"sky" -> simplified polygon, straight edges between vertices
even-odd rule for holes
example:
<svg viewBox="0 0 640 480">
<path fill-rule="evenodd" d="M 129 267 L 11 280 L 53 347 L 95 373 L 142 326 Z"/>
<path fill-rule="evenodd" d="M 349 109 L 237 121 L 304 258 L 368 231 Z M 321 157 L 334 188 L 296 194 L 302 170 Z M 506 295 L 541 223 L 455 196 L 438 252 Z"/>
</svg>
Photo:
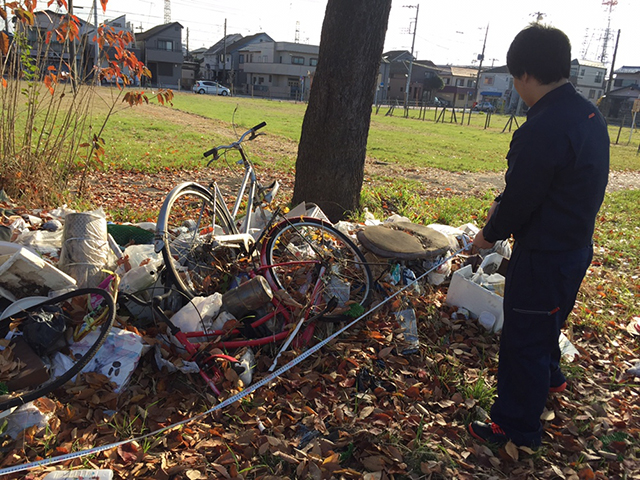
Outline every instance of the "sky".
<svg viewBox="0 0 640 480">
<path fill-rule="evenodd" d="M 393 0 L 385 42 L 385 50 L 411 50 L 413 35 L 415 29 L 414 55 L 421 60 L 430 60 L 439 65 L 478 65 L 478 55 L 482 52 L 485 36 L 486 42 L 483 67 L 505 65 L 508 48 L 514 36 L 541 13 L 543 23 L 550 24 L 564 31 L 572 41 L 572 57 L 598 61 L 602 54 L 605 35 L 608 25 L 610 30 L 606 61 L 611 63 L 618 28 L 621 32 L 615 67 L 640 65 L 640 0 L 620 0 L 611 10 L 601 2 L 614 0 L 532 0 L 523 2 L 511 0 L 457 0 L 453 2 L 427 2 L 423 0 Z M 295 41 L 297 35 L 301 43 L 319 44 L 323 18 L 328 0 L 170 0 L 171 20 L 183 24 L 183 43 L 188 39 L 189 50 L 201 47 L 209 47 L 223 37 L 225 19 L 228 34 L 239 33 L 245 36 L 264 31 L 277 41 Z M 164 22 L 164 0 L 108 0 L 106 16 L 100 10 L 99 21 L 125 14 L 138 33 Z M 91 15 L 92 0 L 74 0 L 77 14 L 85 19 Z"/>
</svg>

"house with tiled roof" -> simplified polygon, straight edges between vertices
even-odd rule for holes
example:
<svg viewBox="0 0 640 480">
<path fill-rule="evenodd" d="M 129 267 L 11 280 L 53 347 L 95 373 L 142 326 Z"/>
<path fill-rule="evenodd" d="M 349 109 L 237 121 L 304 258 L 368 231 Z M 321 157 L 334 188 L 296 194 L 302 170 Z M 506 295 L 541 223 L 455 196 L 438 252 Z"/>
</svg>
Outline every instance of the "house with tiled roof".
<svg viewBox="0 0 640 480">
<path fill-rule="evenodd" d="M 33 25 L 26 25 L 27 41 L 31 46 L 27 54 L 39 61 L 44 61 L 44 67 L 51 66 L 55 68 L 57 72 L 69 72 L 69 44 L 66 39 L 61 42 L 55 32 L 65 20 L 65 15 L 51 10 L 35 11 Z M 78 17 L 79 35 L 75 42 L 77 81 L 81 81 L 90 75 L 94 65 L 95 51 L 95 42 L 96 28 L 91 24 Z"/>
<path fill-rule="evenodd" d="M 140 58 L 150 71 L 152 76 L 147 82 L 156 87 L 179 89 L 182 75 L 182 66 L 184 58 L 182 48 L 181 34 L 183 27 L 178 21 L 156 26 L 144 32 L 135 35 L 136 48 L 140 51 Z"/>
<path fill-rule="evenodd" d="M 215 80 L 224 83 L 222 77 L 227 75 L 222 73 L 231 69 L 230 57 L 228 54 L 225 63 L 225 54 L 230 46 L 244 37 L 240 34 L 235 34 L 228 34 L 213 45 L 200 54 L 203 59 L 203 66 L 201 72 L 202 79 Z"/>
<path fill-rule="evenodd" d="M 631 85 L 640 85 L 640 66 L 624 66 L 614 71 L 615 78 L 613 84 L 613 88 L 618 88 L 625 87 Z"/>
<path fill-rule="evenodd" d="M 239 78 L 242 74 L 240 66 L 245 60 L 244 55 L 238 52 L 252 43 L 275 42 L 267 33 L 261 32 L 256 34 L 244 37 L 239 34 L 228 35 L 219 41 L 203 54 L 204 59 L 205 73 L 208 78 L 215 79 L 223 84 L 231 87 L 232 92 L 247 82 L 245 78 Z"/>
<path fill-rule="evenodd" d="M 570 77 L 569 79 L 578 92 L 595 104 L 604 93 L 605 87 L 605 82 L 606 68 L 603 63 L 594 61 L 573 59 L 571 63 Z"/>
<path fill-rule="evenodd" d="M 439 92 L 438 96 L 449 102 L 449 105 L 458 108 L 466 107 L 471 107 L 474 101 L 475 84 L 478 73 L 477 68 L 467 67 L 450 66 L 440 66 L 440 75 L 443 79 L 445 84 L 444 88 Z"/>
<path fill-rule="evenodd" d="M 404 102 L 405 95 L 405 91 L 407 87 L 407 77 L 411 69 L 411 78 L 409 82 L 408 99 L 410 104 L 414 104 L 430 100 L 431 91 L 427 80 L 432 77 L 436 77 L 441 69 L 429 60 L 421 60 L 413 58 L 410 52 L 397 50 L 383 53 L 382 59 L 383 61 L 382 65 L 388 65 L 389 77 L 386 86 L 386 90 L 385 99 L 392 101 Z"/>
</svg>

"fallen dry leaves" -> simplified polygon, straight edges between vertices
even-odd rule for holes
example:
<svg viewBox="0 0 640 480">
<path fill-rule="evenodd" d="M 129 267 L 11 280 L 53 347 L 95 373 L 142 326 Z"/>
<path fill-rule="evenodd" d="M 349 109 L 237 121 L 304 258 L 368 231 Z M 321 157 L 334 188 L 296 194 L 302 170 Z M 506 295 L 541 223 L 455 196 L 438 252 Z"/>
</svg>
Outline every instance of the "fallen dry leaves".
<svg viewBox="0 0 640 480">
<path fill-rule="evenodd" d="M 629 343 L 622 330 L 607 332 L 607 339 L 593 335 L 586 341 L 574 330 L 574 342 L 582 353 L 580 361 L 568 368 L 581 372 L 566 393 L 550 396 L 544 416 L 544 446 L 537 452 L 510 444 L 498 449 L 479 444 L 466 433 L 466 423 L 477 416 L 479 402 L 462 387 L 481 378 L 493 386 L 497 364 L 497 337 L 486 333 L 473 322 L 449 319 L 451 311 L 442 304 L 445 292 L 439 288 L 413 300 L 420 319 L 421 353 L 405 357 L 397 354 L 398 329 L 391 311 L 380 311 L 274 382 L 222 411 L 176 429 L 72 462 L 30 472 L 27 478 L 38 479 L 53 468 L 111 468 L 118 478 L 228 478 L 264 479 L 273 478 L 478 478 L 482 477 L 591 479 L 622 478 L 640 474 L 637 457 L 639 421 L 636 383 L 624 378 L 611 379 L 611 370 L 619 367 L 625 348 L 611 349 L 611 342 Z M 196 376 L 158 372 L 150 356 L 144 358 L 126 392 L 116 396 L 105 378 L 92 373 L 41 401 L 42 408 L 55 413 L 47 429 L 26 431 L 17 442 L 4 442 L 2 466 L 14 465 L 106 444 L 147 433 L 198 414 L 216 403 Z M 265 346 L 258 352 L 255 381 L 265 376 L 276 350 Z M 297 352 L 286 352 L 286 360 L 292 359 Z"/>
<path fill-rule="evenodd" d="M 481 379 L 490 387 L 495 386 L 499 336 L 487 333 L 473 321 L 451 319 L 451 310 L 443 304 L 447 288 L 438 288 L 412 298 L 419 320 L 420 352 L 409 356 L 399 355 L 401 336 L 392 309 L 379 310 L 335 341 L 270 384 L 225 409 L 175 429 L 93 455 L 54 466 L 6 477 L 39 479 L 54 469 L 89 468 L 112 468 L 117 479 L 273 479 L 277 478 L 346 479 L 472 479 L 483 478 L 591 480 L 640 477 L 640 422 L 638 380 L 623 376 L 629 360 L 640 357 L 637 339 L 627 333 L 622 319 L 602 332 L 577 321 L 571 330 L 572 342 L 581 354 L 575 363 L 564 366 L 571 383 L 567 391 L 549 396 L 543 419 L 545 428 L 542 447 L 537 451 L 509 444 L 499 449 L 479 444 L 467 434 L 466 424 L 482 417 L 482 408 L 490 404 L 477 387 Z M 217 403 L 197 376 L 158 371 L 150 353 L 143 358 L 126 391 L 117 395 L 103 376 L 86 375 L 37 404 L 53 415 L 47 427 L 26 429 L 16 441 L 3 440 L 0 467 L 21 464 L 140 436 L 202 413 Z M 264 377 L 277 351 L 272 345 L 257 350 L 254 383 Z M 593 304 L 600 296 L 583 293 L 572 317 L 598 308 Z M 128 203 L 126 187 L 105 201 Z M 231 379 L 226 379 L 224 398 L 237 392 Z M 283 361 L 292 360 L 300 351 L 285 352 Z M 157 186 L 159 202 L 166 191 L 164 183 Z"/>
</svg>

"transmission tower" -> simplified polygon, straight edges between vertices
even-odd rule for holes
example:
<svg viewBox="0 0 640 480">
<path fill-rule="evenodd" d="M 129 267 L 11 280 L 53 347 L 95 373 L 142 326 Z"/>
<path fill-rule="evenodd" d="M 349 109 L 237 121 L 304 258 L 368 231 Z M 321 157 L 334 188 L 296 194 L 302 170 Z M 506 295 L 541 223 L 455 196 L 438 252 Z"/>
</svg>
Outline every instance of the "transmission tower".
<svg viewBox="0 0 640 480">
<path fill-rule="evenodd" d="M 609 40 L 611 36 L 610 24 L 611 20 L 611 13 L 614 7 L 618 4 L 618 0 L 603 0 L 601 4 L 608 8 L 607 26 L 603 36 L 602 51 L 600 58 L 600 63 L 606 63 L 608 52 L 607 53 Z"/>
<path fill-rule="evenodd" d="M 529 15 L 535 17 L 536 17 L 535 23 L 540 23 L 546 15 L 546 13 L 540 12 L 539 11 L 531 14 Z"/>
<path fill-rule="evenodd" d="M 588 59 L 589 57 L 589 50 L 591 46 L 591 43 L 595 34 L 588 28 L 585 29 L 585 34 L 582 45 L 581 55 L 581 59 Z"/>
<path fill-rule="evenodd" d="M 170 0 L 164 0 L 164 23 L 167 24 L 171 23 L 171 5 Z"/>
<path fill-rule="evenodd" d="M 295 38 L 294 41 L 296 43 L 300 43 L 300 23 L 301 22 L 297 21 L 296 22 Z"/>
</svg>

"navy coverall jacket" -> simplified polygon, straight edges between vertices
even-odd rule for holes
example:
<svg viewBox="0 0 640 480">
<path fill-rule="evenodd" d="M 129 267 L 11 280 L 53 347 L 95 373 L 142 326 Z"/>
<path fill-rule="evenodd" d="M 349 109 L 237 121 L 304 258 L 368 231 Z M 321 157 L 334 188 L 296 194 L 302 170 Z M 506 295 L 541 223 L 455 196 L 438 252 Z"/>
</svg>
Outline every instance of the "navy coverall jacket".
<svg viewBox="0 0 640 480">
<path fill-rule="evenodd" d="M 559 367 L 560 357 L 558 338 L 561 329 L 575 302 L 579 287 L 592 258 L 592 236 L 597 213 L 603 200 L 608 177 L 609 159 L 609 139 L 605 121 L 594 105 L 577 93 L 572 85 L 568 83 L 551 91 L 530 108 L 526 122 L 514 133 L 507 159 L 506 186 L 497 207 L 483 231 L 485 239 L 491 242 L 513 236 L 516 241 L 506 277 L 504 299 L 504 322 L 500 343 L 497 392 L 498 396 L 491 410 L 491 417 L 517 445 L 537 446 L 541 443 L 542 427 L 540 416 L 544 409 L 550 387 L 562 385 L 566 380 Z"/>
<path fill-rule="evenodd" d="M 499 205 L 483 230 L 484 238 L 490 242 L 508 238 L 512 233 L 517 243 L 524 248 L 542 251 L 563 251 L 579 249 L 591 244 L 595 218 L 603 199 L 608 179 L 609 161 L 609 139 L 605 121 L 596 106 L 577 93 L 573 85 L 568 83 L 551 91 L 532 106 L 527 113 L 527 121 L 514 133 L 507 158 L 506 188 L 500 198 Z"/>
</svg>

